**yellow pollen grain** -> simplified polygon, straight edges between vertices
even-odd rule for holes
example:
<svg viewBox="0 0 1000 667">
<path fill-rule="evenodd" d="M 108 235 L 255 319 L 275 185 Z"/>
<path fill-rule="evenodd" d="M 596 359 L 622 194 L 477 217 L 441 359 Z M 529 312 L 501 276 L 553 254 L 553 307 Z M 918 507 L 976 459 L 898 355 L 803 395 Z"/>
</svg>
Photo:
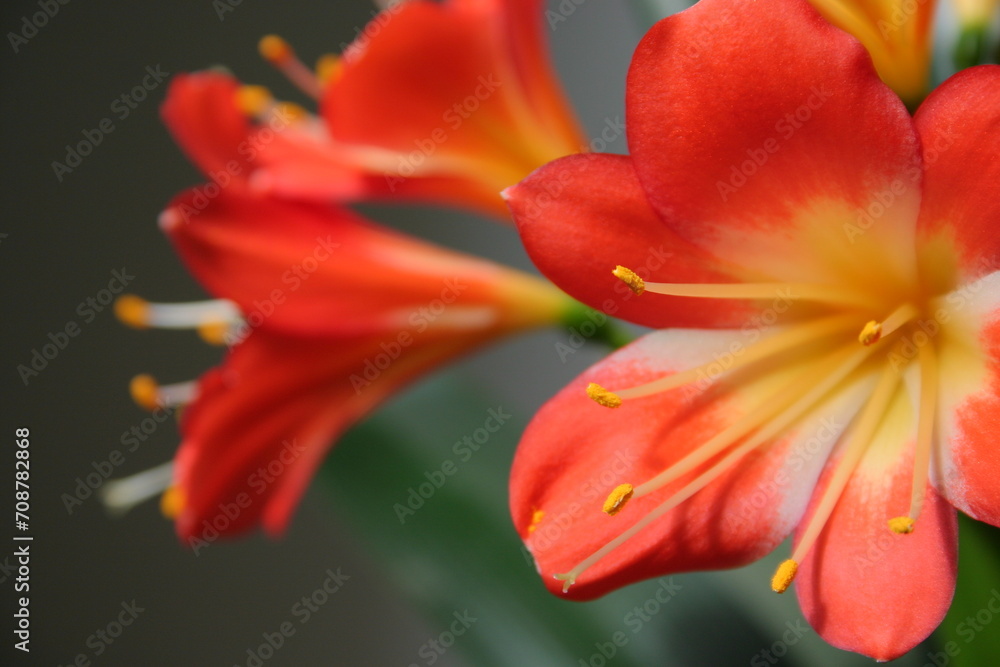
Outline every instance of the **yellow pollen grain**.
<svg viewBox="0 0 1000 667">
<path fill-rule="evenodd" d="M 229 327 L 226 323 L 220 322 L 211 322 L 197 326 L 197 332 L 200 338 L 205 342 L 211 345 L 224 345 L 226 342 L 226 335 L 229 331 Z"/>
<path fill-rule="evenodd" d="M 317 77 L 321 83 L 326 84 L 334 82 L 339 78 L 343 71 L 343 61 L 339 56 L 332 54 L 326 54 L 319 58 L 316 65 L 316 73 Z"/>
<path fill-rule="evenodd" d="M 899 516 L 888 520 L 888 526 L 893 533 L 900 534 L 908 534 L 914 531 L 914 519 L 908 516 Z"/>
<path fill-rule="evenodd" d="M 542 510 L 535 510 L 532 515 L 532 518 L 530 524 L 527 529 L 527 532 L 530 534 L 534 532 L 543 518 L 546 513 Z"/>
<path fill-rule="evenodd" d="M 148 327 L 149 309 L 149 305 L 147 301 L 137 296 L 130 294 L 126 294 L 118 298 L 115 302 L 113 308 L 115 316 L 122 322 L 129 326 L 136 328 L 143 329 Z"/>
<path fill-rule="evenodd" d="M 308 117 L 309 113 L 305 108 L 297 104 L 288 102 L 283 102 L 277 105 L 277 110 L 278 112 L 292 121 L 297 121 L 302 120 Z"/>
<path fill-rule="evenodd" d="M 797 573 L 798 568 L 798 564 L 794 559 L 789 559 L 782 562 L 777 569 L 772 579 L 771 586 L 776 593 L 784 593 L 793 581 Z"/>
<path fill-rule="evenodd" d="M 288 62 L 294 57 L 294 53 L 288 43 L 283 39 L 276 35 L 267 35 L 260 40 L 258 47 L 259 52 L 262 57 L 269 62 L 276 65 L 282 65 Z"/>
<path fill-rule="evenodd" d="M 266 87 L 258 85 L 246 85 L 240 87 L 237 92 L 237 105 L 243 113 L 253 116 L 262 115 L 273 102 L 273 98 L 270 92 Z"/>
<path fill-rule="evenodd" d="M 621 406 L 622 400 L 618 395 L 606 389 L 595 383 L 590 383 L 586 390 L 587 396 L 600 405 L 610 408 L 617 408 Z"/>
<path fill-rule="evenodd" d="M 146 374 L 141 374 L 134 377 L 130 382 L 129 388 L 130 394 L 134 402 L 141 407 L 147 410 L 152 411 L 160 407 L 159 396 L 159 386 L 155 379 L 150 375 Z"/>
<path fill-rule="evenodd" d="M 882 324 L 874 320 L 868 322 L 861 331 L 858 337 L 859 342 L 866 346 L 869 346 L 879 341 L 882 334 Z"/>
<path fill-rule="evenodd" d="M 603 507 L 603 511 L 608 515 L 613 516 L 620 512 L 632 497 L 634 492 L 634 487 L 630 484 L 626 483 L 618 486 L 611 492 L 605 501 Z"/>
<path fill-rule="evenodd" d="M 162 515 L 167 518 L 172 520 L 177 518 L 183 510 L 184 506 L 184 495 L 182 490 L 176 486 L 170 486 L 162 495 L 160 501 L 160 510 Z"/>
<path fill-rule="evenodd" d="M 619 265 L 612 271 L 613 275 L 621 280 L 637 295 L 643 294 L 645 290 L 645 284 L 642 278 L 634 272 L 626 267 Z"/>
</svg>

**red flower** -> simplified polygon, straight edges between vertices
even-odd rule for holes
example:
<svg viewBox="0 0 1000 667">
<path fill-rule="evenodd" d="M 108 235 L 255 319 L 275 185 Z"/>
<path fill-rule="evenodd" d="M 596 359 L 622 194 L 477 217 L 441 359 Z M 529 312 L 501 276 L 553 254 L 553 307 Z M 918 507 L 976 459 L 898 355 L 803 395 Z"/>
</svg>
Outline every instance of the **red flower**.
<svg viewBox="0 0 1000 667">
<path fill-rule="evenodd" d="M 995 444 L 1000 404 L 1000 67 L 968 69 L 941 85 L 911 119 L 900 99 L 880 81 L 865 50 L 800 0 L 705 1 L 658 24 L 641 41 L 630 68 L 626 102 L 630 156 L 570 156 L 545 166 L 505 193 L 528 251 L 543 273 L 585 303 L 660 328 L 592 368 L 544 406 L 526 431 L 511 476 L 512 518 L 551 590 L 590 599 L 634 581 L 671 572 L 739 566 L 766 555 L 794 531 L 795 551 L 772 582 L 780 593 L 795 579 L 800 604 L 810 622 L 829 643 L 887 661 L 925 638 L 941 620 L 951 600 L 956 572 L 956 510 L 1000 526 L 1000 451 Z"/>
<path fill-rule="evenodd" d="M 208 327 L 233 347 L 222 366 L 207 373 L 194 387 L 160 389 L 143 377 L 133 385 L 139 401 L 154 409 L 172 403 L 187 403 L 181 422 L 183 441 L 175 459 L 172 488 L 165 498 L 165 511 L 176 515 L 178 535 L 197 550 L 219 534 L 234 534 L 260 523 L 273 535 L 282 532 L 315 470 L 336 438 L 397 390 L 425 372 L 501 336 L 560 321 L 571 301 L 546 282 L 488 262 L 451 252 L 374 225 L 345 210 L 223 193 L 186 224 L 183 212 L 199 194 L 192 191 L 179 196 L 161 216 L 161 224 L 194 275 L 212 294 L 227 300 L 184 312 L 134 299 L 119 302 L 119 315 L 135 324 Z"/>
<path fill-rule="evenodd" d="M 164 121 L 191 159 L 221 188 L 238 187 L 288 198 L 351 201 L 367 199 L 414 200 L 468 207 L 509 219 L 498 193 L 547 161 L 582 150 L 586 144 L 555 79 L 544 42 L 541 0 L 411 0 L 394 4 L 373 20 L 340 58 L 325 55 L 315 73 L 307 68 L 281 39 L 271 36 L 261 41 L 261 53 L 320 104 L 318 117 L 299 106 L 276 101 L 264 87 L 242 86 L 226 73 L 206 72 L 174 77 L 163 111 Z"/>
</svg>

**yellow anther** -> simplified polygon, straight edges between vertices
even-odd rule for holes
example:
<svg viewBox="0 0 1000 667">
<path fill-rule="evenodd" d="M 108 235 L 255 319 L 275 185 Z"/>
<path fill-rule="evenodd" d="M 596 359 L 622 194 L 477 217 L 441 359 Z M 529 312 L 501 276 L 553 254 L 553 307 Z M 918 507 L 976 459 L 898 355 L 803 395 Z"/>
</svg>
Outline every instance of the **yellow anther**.
<svg viewBox="0 0 1000 667">
<path fill-rule="evenodd" d="M 789 559 L 782 562 L 777 569 L 772 579 L 771 586 L 776 593 L 784 593 L 795 578 L 798 568 L 798 564 L 795 560 Z"/>
<path fill-rule="evenodd" d="M 226 337 L 229 331 L 229 325 L 222 322 L 211 322 L 197 326 L 197 332 L 200 338 L 205 342 L 211 345 L 223 345 L 227 343 Z"/>
<path fill-rule="evenodd" d="M 151 411 L 155 410 L 161 406 L 159 398 L 159 386 L 155 379 L 150 375 L 146 374 L 141 374 L 134 377 L 130 382 L 129 389 L 131 397 L 136 404 L 145 409 Z"/>
<path fill-rule="evenodd" d="M 562 592 L 567 593 L 571 586 L 575 584 L 575 577 L 577 576 L 571 573 L 565 574 L 556 574 L 552 576 L 557 580 L 563 581 Z"/>
<path fill-rule="evenodd" d="M 237 92 L 237 104 L 241 111 L 248 115 L 255 116 L 263 114 L 273 103 L 273 98 L 270 92 L 266 87 L 258 85 L 246 85 L 240 87 Z"/>
<path fill-rule="evenodd" d="M 612 271 L 613 275 L 621 280 L 637 295 L 641 295 L 645 290 L 645 284 L 642 278 L 638 276 L 635 272 L 623 266 L 619 265 Z"/>
<path fill-rule="evenodd" d="M 160 510 L 162 515 L 169 519 L 176 519 L 180 514 L 184 507 L 184 493 L 178 486 L 170 486 L 162 495 L 160 501 Z"/>
<path fill-rule="evenodd" d="M 316 65 L 316 73 L 317 77 L 322 84 L 327 84 L 336 81 L 343 72 L 343 61 L 339 56 L 332 54 L 326 54 L 319 58 Z"/>
<path fill-rule="evenodd" d="M 858 337 L 859 342 L 866 346 L 869 346 L 879 341 L 882 334 L 882 324 L 876 321 L 872 320 L 865 325 Z"/>
<path fill-rule="evenodd" d="M 888 525 L 891 531 L 897 534 L 908 534 L 914 531 L 914 519 L 908 516 L 899 516 L 888 520 Z"/>
<path fill-rule="evenodd" d="M 634 487 L 630 484 L 626 483 L 618 486 L 611 492 L 605 501 L 603 507 L 603 511 L 607 514 L 613 516 L 620 512 L 632 497 L 634 492 Z"/>
<path fill-rule="evenodd" d="M 621 406 L 622 400 L 618 395 L 606 389 L 595 383 L 590 383 L 586 390 L 587 396 L 600 405 L 610 408 L 617 408 Z"/>
<path fill-rule="evenodd" d="M 535 510 L 533 513 L 530 525 L 528 527 L 527 531 L 529 534 L 534 532 L 543 518 L 546 513 L 542 510 Z"/>
<path fill-rule="evenodd" d="M 148 327 L 149 305 L 147 301 L 137 296 L 130 294 L 120 296 L 115 302 L 113 308 L 116 317 L 122 322 L 132 327 L 143 329 Z"/>
<path fill-rule="evenodd" d="M 309 113 L 305 108 L 297 104 L 288 102 L 280 102 L 276 108 L 276 112 L 282 116 L 287 120 L 295 121 L 299 121 L 308 117 Z"/>
<path fill-rule="evenodd" d="M 279 66 L 287 63 L 294 58 L 294 52 L 288 43 L 283 39 L 276 35 L 267 35 L 261 39 L 258 45 L 259 52 L 264 59 L 273 64 Z"/>
</svg>

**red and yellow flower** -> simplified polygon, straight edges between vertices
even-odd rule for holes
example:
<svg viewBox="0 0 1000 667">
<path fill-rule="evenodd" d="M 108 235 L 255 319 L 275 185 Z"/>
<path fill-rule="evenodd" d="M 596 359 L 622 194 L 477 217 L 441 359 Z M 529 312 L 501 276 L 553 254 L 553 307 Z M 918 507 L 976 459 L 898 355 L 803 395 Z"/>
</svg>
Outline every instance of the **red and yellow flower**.
<svg viewBox="0 0 1000 667">
<path fill-rule="evenodd" d="M 197 381 L 160 386 L 149 376 L 138 376 L 131 387 L 136 401 L 151 410 L 183 405 L 182 442 L 174 463 L 108 487 L 107 503 L 123 508 L 171 484 L 163 499 L 164 512 L 175 517 L 178 534 L 195 548 L 207 535 L 237 533 L 260 523 L 272 534 L 281 533 L 317 466 L 340 434 L 409 382 L 464 353 L 515 332 L 561 322 L 580 306 L 545 281 L 481 260 L 445 250 L 370 223 L 334 203 L 367 200 L 421 201 L 460 206 L 509 218 L 499 192 L 551 159 L 581 150 L 584 142 L 548 64 L 540 0 L 411 0 L 385 9 L 341 57 L 324 56 L 314 72 L 304 65 L 282 39 L 272 36 L 261 41 L 261 53 L 319 106 L 318 114 L 276 99 L 265 88 L 242 85 L 226 73 L 206 72 L 175 77 L 161 112 L 178 144 L 210 181 L 179 196 L 161 216 L 161 225 L 194 275 L 216 299 L 192 304 L 152 304 L 130 295 L 117 303 L 119 318 L 137 327 L 195 328 L 208 341 L 231 345 L 224 363 Z"/>
<path fill-rule="evenodd" d="M 417 201 L 467 207 L 509 220 L 498 193 L 545 162 L 583 150 L 586 143 L 554 75 L 543 34 L 541 0 L 408 0 L 383 11 L 341 56 L 323 55 L 314 71 L 305 66 L 287 43 L 274 35 L 261 40 L 261 53 L 320 107 L 316 115 L 295 104 L 276 100 L 265 87 L 242 85 L 229 74 L 209 71 L 174 77 L 163 110 L 164 121 L 187 154 L 217 186 L 249 189 L 258 194 L 318 201 Z"/>
<path fill-rule="evenodd" d="M 539 411 L 518 448 L 511 477 L 511 509 L 515 524 L 553 593 L 589 599 L 635 581 L 674 572 L 739 566 L 760 558 L 794 534 L 794 549 L 771 583 L 779 593 L 794 582 L 805 616 L 827 642 L 886 661 L 908 651 L 934 629 L 951 603 L 957 563 L 955 509 L 1000 526 L 999 448 L 995 446 L 1000 394 L 1000 66 L 966 69 L 937 88 L 913 117 L 878 77 L 864 49 L 801 0 L 707 1 L 659 23 L 640 41 L 627 82 L 626 115 L 631 156 L 578 155 L 551 162 L 505 193 L 528 252 L 543 273 L 584 303 L 658 329 L 592 367 Z"/>
</svg>

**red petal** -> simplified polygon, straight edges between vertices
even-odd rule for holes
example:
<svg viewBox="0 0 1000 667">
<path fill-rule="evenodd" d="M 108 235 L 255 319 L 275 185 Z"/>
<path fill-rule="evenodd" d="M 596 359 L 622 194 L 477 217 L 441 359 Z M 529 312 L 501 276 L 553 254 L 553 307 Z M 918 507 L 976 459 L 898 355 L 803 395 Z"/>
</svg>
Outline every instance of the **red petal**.
<svg viewBox="0 0 1000 667">
<path fill-rule="evenodd" d="M 297 335 L 338 336 L 366 333 L 394 337 L 398 331 L 415 327 L 421 331 L 431 325 L 458 331 L 479 328 L 499 328 L 555 321 L 566 301 L 546 283 L 490 263 L 451 252 L 369 223 L 345 209 L 288 202 L 269 198 L 231 196 L 227 191 L 210 200 L 193 191 L 180 195 L 164 214 L 166 230 L 193 274 L 212 294 L 237 302 L 252 330 L 260 327 Z"/>
<path fill-rule="evenodd" d="M 942 235 L 956 245 L 965 280 L 969 281 L 1000 267 L 1000 234 L 996 228 L 1000 216 L 1000 79 L 1000 66 L 982 66 L 962 71 L 938 87 L 918 110 L 915 120 L 923 145 L 923 158 L 925 166 L 924 197 L 919 225 L 921 234 L 926 237 Z"/>
<path fill-rule="evenodd" d="M 381 356 L 387 356 L 385 339 L 365 338 L 334 340 L 292 339 L 260 331 L 232 351 L 223 366 L 207 373 L 200 383 L 197 399 L 185 409 L 182 424 L 183 441 L 177 456 L 176 480 L 186 502 L 177 522 L 177 533 L 195 549 L 214 540 L 213 531 L 226 536 L 248 530 L 260 521 L 271 534 L 281 534 L 314 473 L 337 437 L 398 389 L 422 373 L 478 345 L 490 337 L 482 332 L 461 338 L 429 332 L 409 346 L 399 346 L 398 356 L 382 368 Z"/>
<path fill-rule="evenodd" d="M 803 613 L 818 633 L 830 644 L 884 661 L 898 657 L 926 638 L 943 619 L 953 596 L 957 567 L 957 513 L 928 485 L 923 508 L 912 534 L 897 535 L 888 530 L 887 519 L 905 514 L 909 506 L 913 468 L 911 445 L 909 455 L 900 457 L 893 467 L 879 475 L 854 473 L 817 542 L 801 564 L 795 585 Z M 817 500 L 833 470 L 831 465 L 817 489 Z M 885 443 L 873 442 L 870 451 L 875 458 L 883 453 L 877 450 Z M 799 537 L 808 522 L 808 513 L 800 528 Z"/>
<path fill-rule="evenodd" d="M 939 428 L 940 450 L 938 457 L 938 474 L 934 480 L 938 488 L 953 505 L 973 518 L 1000 526 L 1000 451 L 995 442 L 1000 428 L 1000 274 L 994 273 L 980 281 L 954 293 L 948 301 L 955 315 L 961 317 L 971 313 L 983 323 L 980 331 L 974 332 L 982 349 L 973 351 L 975 347 L 957 339 L 951 348 L 944 346 L 941 352 L 953 355 L 941 358 L 942 420 Z"/>
<path fill-rule="evenodd" d="M 572 296 L 605 313 L 651 327 L 737 327 L 747 322 L 755 310 L 752 303 L 724 300 L 679 298 L 650 294 L 637 298 L 624 283 L 610 274 L 619 263 L 637 272 L 642 278 L 665 282 L 734 282 L 738 279 L 710 255 L 680 238 L 665 225 L 649 205 L 628 156 L 589 154 L 571 156 L 549 163 L 504 193 L 529 255 L 543 273 Z"/>
<path fill-rule="evenodd" d="M 842 277 L 845 256 L 857 257 L 859 251 L 845 225 L 859 225 L 874 248 L 911 247 L 919 194 L 918 144 L 910 117 L 900 100 L 878 79 L 868 54 L 856 40 L 827 23 L 805 0 L 760 0 L 738 3 L 721 0 L 705 0 L 690 9 L 660 22 L 643 38 L 632 61 L 626 94 L 628 138 L 637 173 L 654 207 L 679 234 L 731 261 L 791 280 L 819 276 L 818 258 L 827 260 L 830 274 Z M 875 215 L 878 225 L 864 224 L 866 211 L 889 196 L 889 215 Z M 911 258 L 902 253 L 900 271 L 912 272 Z"/>
<path fill-rule="evenodd" d="M 171 80 L 166 98 L 161 108 L 161 116 L 176 141 L 191 161 L 204 173 L 225 172 L 227 162 L 240 157 L 239 146 L 246 141 L 252 130 L 252 126 L 244 113 L 237 107 L 236 98 L 240 84 L 230 76 L 215 72 L 201 72 L 190 74 L 179 74 Z"/>
<path fill-rule="evenodd" d="M 694 385 L 627 402 L 615 410 L 597 406 L 583 391 L 590 380 L 606 387 L 628 386 L 719 358 L 734 345 L 747 344 L 746 334 L 737 331 L 669 330 L 649 334 L 594 366 L 545 405 L 529 426 L 516 453 L 511 478 L 511 509 L 516 527 L 534 557 L 545 584 L 555 593 L 562 588 L 552 575 L 567 572 L 631 526 L 702 471 L 706 465 L 665 488 L 631 502 L 617 517 L 604 516 L 600 507 L 610 491 L 621 483 L 640 484 L 679 460 L 758 405 L 763 387 L 754 381 L 727 393 Z M 658 519 L 585 571 L 567 593 L 573 599 L 590 599 L 635 581 L 673 572 L 734 567 L 754 560 L 769 552 L 791 532 L 803 511 L 826 454 L 849 419 L 843 415 L 856 409 L 854 396 L 845 402 L 838 399 L 814 413 L 828 419 L 811 418 L 793 433 L 754 451 L 691 498 Z"/>
<path fill-rule="evenodd" d="M 549 107 L 559 94 L 556 89 L 537 101 L 542 107 L 532 107 L 527 96 L 552 80 L 536 72 L 529 85 L 518 76 L 528 61 L 540 57 L 541 46 L 525 44 L 526 36 L 512 44 L 504 30 L 522 21 L 504 14 L 508 3 L 457 1 L 441 3 L 412 0 L 382 12 L 345 53 L 343 73 L 324 91 L 323 114 L 336 140 L 350 144 L 380 147 L 399 154 L 387 178 L 463 178 L 475 192 L 490 192 L 479 204 L 488 211 L 496 212 L 496 194 L 545 162 L 579 150 L 583 143 L 573 126 L 553 133 L 552 126 L 565 126 L 569 112 L 561 108 L 559 118 L 553 118 Z M 516 17 L 527 9 L 517 4 Z"/>
</svg>

